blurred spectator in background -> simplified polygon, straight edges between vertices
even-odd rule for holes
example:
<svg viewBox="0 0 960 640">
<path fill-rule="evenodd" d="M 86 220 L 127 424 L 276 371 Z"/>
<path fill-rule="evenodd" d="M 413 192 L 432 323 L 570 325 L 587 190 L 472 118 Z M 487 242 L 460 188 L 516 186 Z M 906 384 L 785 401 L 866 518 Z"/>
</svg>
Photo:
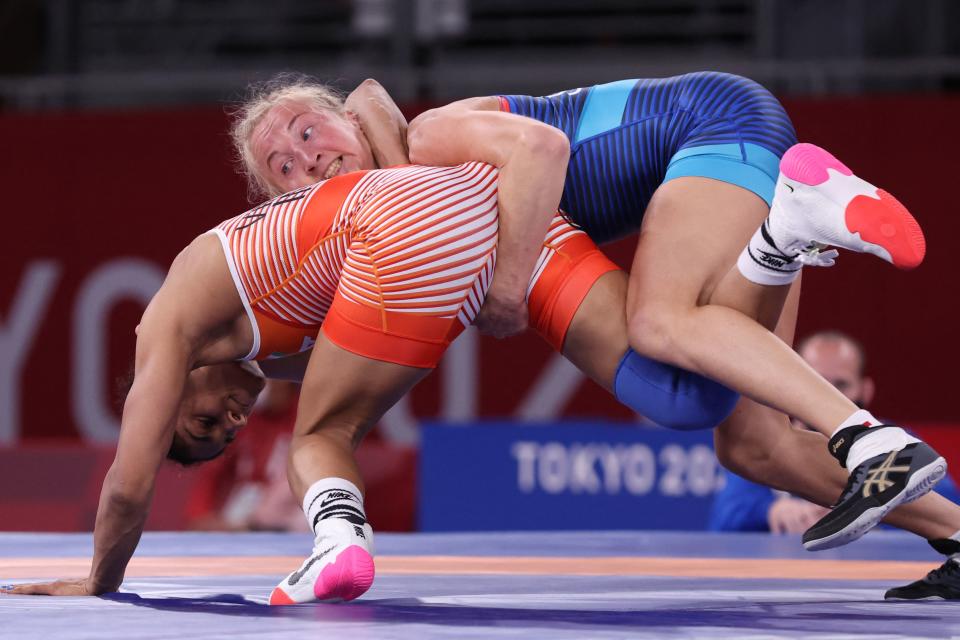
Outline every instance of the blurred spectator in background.
<svg viewBox="0 0 960 640">
<path fill-rule="evenodd" d="M 717 531 L 769 531 L 775 533 L 802 533 L 826 513 L 827 509 L 791 495 L 755 484 L 727 471 L 725 487 L 716 495 L 711 514 L 709 529 Z M 799 344 L 797 351 L 816 371 L 861 408 L 867 408 L 874 396 L 875 388 L 873 380 L 865 375 L 866 355 L 862 345 L 852 337 L 835 330 L 827 330 L 810 335 Z M 954 502 L 960 501 L 960 493 L 948 475 L 935 488 L 936 492 Z M 793 428 L 807 428 L 801 423 L 795 423 Z"/>
<path fill-rule="evenodd" d="M 295 418 L 299 387 L 295 383 L 269 380 L 259 398 L 242 437 L 237 439 L 224 456 L 201 467 L 186 509 L 188 528 L 203 530 L 230 530 L 309 531 L 301 507 L 293 497 L 286 479 L 286 460 Z"/>
</svg>

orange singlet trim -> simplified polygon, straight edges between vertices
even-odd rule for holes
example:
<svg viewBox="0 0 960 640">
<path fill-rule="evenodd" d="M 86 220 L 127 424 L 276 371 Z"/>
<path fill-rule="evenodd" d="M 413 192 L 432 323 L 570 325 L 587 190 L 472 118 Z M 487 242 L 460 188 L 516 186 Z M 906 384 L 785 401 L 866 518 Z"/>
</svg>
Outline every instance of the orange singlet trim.
<svg viewBox="0 0 960 640">
<path fill-rule="evenodd" d="M 327 238 L 333 225 L 334 218 L 339 213 L 339 209 L 331 206 L 301 218 L 296 233 L 298 255 L 306 257 L 308 253 Z M 370 171 L 357 171 L 325 182 L 311 195 L 311 199 L 315 196 L 329 199 L 331 203 L 343 203 L 351 192 L 363 178 L 367 176 Z M 343 234 L 350 230 L 345 228 L 337 232 Z"/>
<path fill-rule="evenodd" d="M 251 300 L 251 305 L 255 305 L 260 302 L 267 300 L 272 296 L 286 287 L 291 282 L 299 278 L 302 274 L 306 261 L 315 252 L 322 247 L 323 243 L 328 240 L 335 239 L 339 236 L 349 233 L 349 230 L 344 230 L 339 232 L 330 234 L 326 236 L 319 241 L 298 261 L 296 269 L 278 284 L 257 297 Z M 280 321 L 283 322 L 281 318 L 276 318 Z"/>
<path fill-rule="evenodd" d="M 530 324 L 556 351 L 561 352 L 566 335 L 579 307 L 597 280 L 603 275 L 620 269 L 604 255 L 581 229 L 573 231 L 569 224 L 559 216 L 555 219 L 547 239 L 564 231 L 567 237 L 558 243 L 544 244 L 556 256 L 548 262 L 528 295 L 528 305 Z"/>
<path fill-rule="evenodd" d="M 449 344 L 465 327 L 461 324 L 448 318 L 416 316 L 350 304 L 347 314 L 342 311 L 345 306 L 339 294 L 322 326 L 323 333 L 331 342 L 348 351 L 372 359 L 419 368 L 434 368 Z M 377 327 L 382 323 L 390 326 L 390 333 Z"/>
<path fill-rule="evenodd" d="M 379 298 L 379 305 L 381 321 L 381 327 L 383 331 L 387 331 L 388 327 L 387 323 L 386 308 L 383 292 L 383 288 L 376 262 L 372 260 L 370 266 L 377 289 L 376 293 Z M 368 255 L 373 255 L 369 247 L 366 243 L 362 243 L 362 245 L 367 252 Z"/>
</svg>

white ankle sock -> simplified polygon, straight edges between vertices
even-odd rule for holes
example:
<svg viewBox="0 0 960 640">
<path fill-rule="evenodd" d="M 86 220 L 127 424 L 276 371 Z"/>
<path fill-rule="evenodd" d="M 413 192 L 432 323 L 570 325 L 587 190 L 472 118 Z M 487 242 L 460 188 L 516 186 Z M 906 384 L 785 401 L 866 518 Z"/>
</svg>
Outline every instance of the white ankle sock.
<svg viewBox="0 0 960 640">
<path fill-rule="evenodd" d="M 307 490 L 303 502 L 303 510 L 307 517 L 308 524 L 315 533 L 319 524 L 324 520 L 330 518 L 340 518 L 360 526 L 366 524 L 366 519 L 361 492 L 354 484 L 347 480 L 340 478 L 326 478 L 316 482 Z"/>
<path fill-rule="evenodd" d="M 864 461 L 873 457 L 896 450 L 901 450 L 906 446 L 920 441 L 899 427 L 886 427 L 873 433 L 864 434 L 851 446 L 847 457 L 846 466 L 847 470 L 851 471 Z M 861 425 L 871 427 L 881 424 L 871 413 L 865 410 L 858 410 L 845 420 L 834 432 L 831 437 L 844 428 Z"/>
<path fill-rule="evenodd" d="M 769 216 L 754 234 L 748 245 L 739 256 L 737 263 L 738 269 L 743 276 L 752 282 L 762 285 L 787 285 L 793 282 L 801 272 L 802 263 L 793 260 L 793 256 L 787 256 L 776 246 L 776 241 L 770 234 Z"/>
<path fill-rule="evenodd" d="M 873 414 L 865 410 L 861 409 L 856 411 L 841 423 L 830 436 L 832 438 L 836 433 L 845 428 L 853 426 L 864 426 L 871 427 L 883 424 Z"/>
</svg>

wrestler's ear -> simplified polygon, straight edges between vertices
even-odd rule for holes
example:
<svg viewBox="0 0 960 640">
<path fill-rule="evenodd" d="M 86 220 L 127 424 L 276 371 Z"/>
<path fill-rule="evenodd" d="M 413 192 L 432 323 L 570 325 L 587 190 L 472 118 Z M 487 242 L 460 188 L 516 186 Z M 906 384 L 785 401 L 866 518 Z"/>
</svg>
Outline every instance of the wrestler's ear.
<svg viewBox="0 0 960 640">
<path fill-rule="evenodd" d="M 135 335 L 139 335 L 140 324 L 138 322 L 138 324 L 135 328 Z"/>
</svg>

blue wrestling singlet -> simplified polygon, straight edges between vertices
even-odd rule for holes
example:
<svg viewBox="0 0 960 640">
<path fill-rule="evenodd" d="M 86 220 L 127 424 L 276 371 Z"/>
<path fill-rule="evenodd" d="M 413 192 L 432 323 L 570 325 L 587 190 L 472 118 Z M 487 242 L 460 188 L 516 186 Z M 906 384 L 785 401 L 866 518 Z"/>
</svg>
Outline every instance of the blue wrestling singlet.
<svg viewBox="0 0 960 640">
<path fill-rule="evenodd" d="M 583 228 L 599 244 L 638 231 L 647 205 L 658 185 L 676 177 L 695 176 L 712 178 L 747 188 L 771 204 L 781 155 L 796 142 L 795 130 L 782 106 L 765 88 L 747 78 L 716 72 L 698 72 L 670 78 L 626 80 L 539 97 L 511 95 L 500 97 L 502 110 L 530 117 L 563 130 L 571 141 L 571 154 L 561 207 L 571 221 Z"/>
</svg>

